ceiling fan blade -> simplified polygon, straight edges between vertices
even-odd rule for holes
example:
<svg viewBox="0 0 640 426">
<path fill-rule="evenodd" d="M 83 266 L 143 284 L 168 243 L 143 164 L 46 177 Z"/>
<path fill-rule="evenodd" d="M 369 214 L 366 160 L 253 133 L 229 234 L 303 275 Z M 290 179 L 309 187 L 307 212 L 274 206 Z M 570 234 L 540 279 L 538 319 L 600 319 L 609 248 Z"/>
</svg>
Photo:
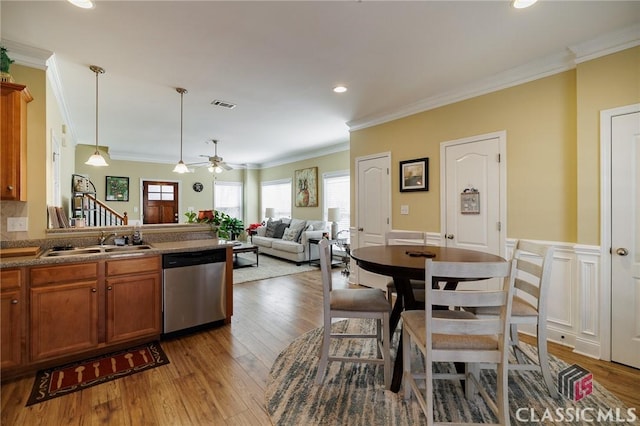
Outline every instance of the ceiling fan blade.
<svg viewBox="0 0 640 426">
<path fill-rule="evenodd" d="M 233 170 L 233 167 L 224 162 L 221 162 L 217 164 L 225 170 L 230 171 L 228 170 Z"/>
</svg>

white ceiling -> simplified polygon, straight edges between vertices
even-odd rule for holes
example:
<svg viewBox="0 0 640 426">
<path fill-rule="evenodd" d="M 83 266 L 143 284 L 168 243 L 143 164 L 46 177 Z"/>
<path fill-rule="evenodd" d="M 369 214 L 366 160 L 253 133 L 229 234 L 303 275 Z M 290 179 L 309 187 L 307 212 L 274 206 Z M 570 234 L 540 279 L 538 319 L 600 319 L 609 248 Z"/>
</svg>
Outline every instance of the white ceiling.
<svg viewBox="0 0 640 426">
<path fill-rule="evenodd" d="M 107 70 L 99 79 L 99 144 L 108 147 L 113 158 L 176 163 L 180 154 L 180 96 L 174 89 L 182 86 L 190 92 L 184 96 L 184 162 L 197 161 L 200 154 L 213 155 L 213 147 L 204 141 L 219 138 L 218 153 L 230 164 L 276 164 L 284 158 L 349 142 L 349 128 L 359 128 L 573 67 L 578 61 L 640 44 L 640 1 L 543 1 L 526 10 L 513 10 L 508 1 L 388 2 L 373 1 L 259 2 L 229 1 L 99 1 L 93 10 L 83 10 L 63 1 L 1 1 L 1 40 L 15 59 L 26 58 L 31 47 L 55 53 L 49 65 L 71 133 L 78 143 L 95 144 L 95 75 L 88 67 L 93 63 Z M 210 105 L 214 98 L 238 104 L 232 111 Z M 339 83 L 349 87 L 348 93 L 334 94 L 331 89 Z"/>
</svg>

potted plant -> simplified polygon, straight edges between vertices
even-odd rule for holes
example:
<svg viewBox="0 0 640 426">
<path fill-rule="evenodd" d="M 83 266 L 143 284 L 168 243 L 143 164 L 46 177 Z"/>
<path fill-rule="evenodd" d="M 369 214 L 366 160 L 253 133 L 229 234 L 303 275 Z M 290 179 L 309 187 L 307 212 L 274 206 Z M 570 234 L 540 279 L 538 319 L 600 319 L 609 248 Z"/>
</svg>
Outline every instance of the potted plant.
<svg viewBox="0 0 640 426">
<path fill-rule="evenodd" d="M 234 240 L 244 231 L 244 225 L 242 220 L 232 217 L 226 214 L 221 224 L 221 228 L 227 234 L 227 238 Z"/>
</svg>

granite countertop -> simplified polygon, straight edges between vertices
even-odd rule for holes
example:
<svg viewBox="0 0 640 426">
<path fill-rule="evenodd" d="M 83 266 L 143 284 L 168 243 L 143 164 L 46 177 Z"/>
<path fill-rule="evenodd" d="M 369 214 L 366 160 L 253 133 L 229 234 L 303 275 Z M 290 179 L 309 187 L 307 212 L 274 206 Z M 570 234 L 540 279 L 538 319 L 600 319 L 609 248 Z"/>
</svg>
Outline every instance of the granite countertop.
<svg viewBox="0 0 640 426">
<path fill-rule="evenodd" d="M 206 249 L 226 248 L 234 245 L 224 240 L 212 239 L 201 239 L 197 240 L 189 240 L 165 242 L 160 242 L 149 244 L 143 244 L 151 247 L 149 249 L 129 252 L 104 252 L 89 254 L 62 256 L 57 257 L 55 256 L 49 257 L 43 256 L 48 250 L 44 250 L 36 256 L 25 256 L 0 258 L 0 269 L 30 266 L 63 264 L 66 263 L 91 261 L 107 259 L 114 259 L 133 258 L 146 255 L 153 255 L 169 253 L 188 252 Z"/>
</svg>

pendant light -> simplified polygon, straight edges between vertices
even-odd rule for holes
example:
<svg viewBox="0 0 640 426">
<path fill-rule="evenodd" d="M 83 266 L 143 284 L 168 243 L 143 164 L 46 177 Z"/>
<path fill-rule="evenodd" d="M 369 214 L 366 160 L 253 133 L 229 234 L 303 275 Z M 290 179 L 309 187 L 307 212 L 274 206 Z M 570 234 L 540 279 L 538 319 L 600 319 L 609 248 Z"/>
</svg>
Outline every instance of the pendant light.
<svg viewBox="0 0 640 426">
<path fill-rule="evenodd" d="M 173 170 L 173 172 L 179 173 L 183 174 L 189 171 L 182 158 L 183 140 L 183 95 L 188 91 L 183 88 L 176 88 L 176 92 L 180 93 L 181 99 L 181 107 L 180 130 L 180 159 L 179 161 Z"/>
<path fill-rule="evenodd" d="M 101 167 L 108 166 L 105 160 L 98 150 L 98 78 L 99 74 L 104 74 L 105 70 L 98 66 L 92 65 L 89 67 L 96 75 L 96 117 L 95 126 L 96 130 L 95 143 L 95 151 L 84 164 L 94 166 Z"/>
</svg>

